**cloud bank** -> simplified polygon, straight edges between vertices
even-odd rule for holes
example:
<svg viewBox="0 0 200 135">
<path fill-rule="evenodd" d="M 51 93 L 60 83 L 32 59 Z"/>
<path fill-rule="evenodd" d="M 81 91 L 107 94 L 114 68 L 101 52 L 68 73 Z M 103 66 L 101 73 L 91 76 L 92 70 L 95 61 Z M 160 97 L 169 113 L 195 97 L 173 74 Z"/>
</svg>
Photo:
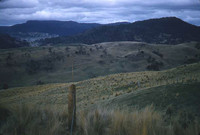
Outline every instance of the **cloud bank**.
<svg viewBox="0 0 200 135">
<path fill-rule="evenodd" d="M 0 25 L 12 25 L 25 22 L 28 20 L 60 20 L 64 21 L 71 20 L 79 22 L 85 22 L 90 23 L 92 22 L 106 24 L 104 23 L 109 23 L 126 21 L 131 22 L 153 18 L 157 18 L 169 16 L 175 16 L 195 25 L 200 25 L 200 0 L 167 0 L 163 1 L 159 0 L 106 0 L 68 0 L 70 1 L 64 0 L 4 0 L 0 0 Z"/>
</svg>

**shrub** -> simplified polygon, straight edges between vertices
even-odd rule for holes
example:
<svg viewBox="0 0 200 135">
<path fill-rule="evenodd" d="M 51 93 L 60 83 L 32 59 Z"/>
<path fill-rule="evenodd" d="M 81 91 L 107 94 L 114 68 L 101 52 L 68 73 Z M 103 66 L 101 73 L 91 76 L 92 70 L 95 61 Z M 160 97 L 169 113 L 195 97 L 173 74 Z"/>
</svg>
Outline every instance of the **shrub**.
<svg viewBox="0 0 200 135">
<path fill-rule="evenodd" d="M 43 82 L 40 80 L 36 82 L 36 85 L 41 85 L 45 83 Z"/>
<path fill-rule="evenodd" d="M 51 55 L 52 51 L 52 47 L 50 47 L 49 49 L 48 47 L 48 51 Z"/>
<path fill-rule="evenodd" d="M 163 64 L 162 62 L 154 61 L 154 62 L 146 67 L 148 70 L 159 71 L 160 69 L 161 66 L 162 68 Z"/>
</svg>

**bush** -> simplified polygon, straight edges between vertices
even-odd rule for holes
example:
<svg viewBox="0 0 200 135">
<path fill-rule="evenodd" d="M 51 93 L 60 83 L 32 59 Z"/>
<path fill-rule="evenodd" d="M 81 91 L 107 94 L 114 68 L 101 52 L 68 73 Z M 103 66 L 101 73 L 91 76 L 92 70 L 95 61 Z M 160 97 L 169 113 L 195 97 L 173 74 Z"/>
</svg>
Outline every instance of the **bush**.
<svg viewBox="0 0 200 135">
<path fill-rule="evenodd" d="M 148 70 L 159 71 L 160 69 L 161 66 L 162 68 L 163 64 L 162 62 L 154 61 L 154 62 L 146 67 Z"/>
<path fill-rule="evenodd" d="M 36 82 L 36 85 L 41 85 L 45 83 L 43 82 L 40 80 Z"/>
</svg>

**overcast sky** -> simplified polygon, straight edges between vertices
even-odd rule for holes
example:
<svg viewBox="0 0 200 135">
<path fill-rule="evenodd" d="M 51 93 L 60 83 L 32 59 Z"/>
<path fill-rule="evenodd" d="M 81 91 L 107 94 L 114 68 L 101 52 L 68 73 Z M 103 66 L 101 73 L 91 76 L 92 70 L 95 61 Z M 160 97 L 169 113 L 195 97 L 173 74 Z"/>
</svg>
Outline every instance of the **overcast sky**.
<svg viewBox="0 0 200 135">
<path fill-rule="evenodd" d="M 103 24 L 107 23 L 120 22 L 124 21 L 133 22 L 139 20 L 143 20 L 151 18 L 157 18 L 169 16 L 175 16 L 193 24 L 200 25 L 200 0 L 0 0 L 0 25 L 11 25 L 25 22 L 28 20 L 59 20 L 66 21 L 70 20 L 80 22 L 87 22 L 103 23 Z"/>
</svg>

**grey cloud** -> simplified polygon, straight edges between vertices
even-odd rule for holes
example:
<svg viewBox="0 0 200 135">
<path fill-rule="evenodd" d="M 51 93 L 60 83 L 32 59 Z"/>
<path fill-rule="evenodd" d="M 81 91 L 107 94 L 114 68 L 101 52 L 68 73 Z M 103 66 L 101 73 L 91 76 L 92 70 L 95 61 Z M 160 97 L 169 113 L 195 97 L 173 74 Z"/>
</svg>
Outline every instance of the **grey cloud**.
<svg viewBox="0 0 200 135">
<path fill-rule="evenodd" d="M 136 0 L 100 0 L 102 1 L 96 0 L 72 0 L 68 1 L 62 0 L 17 0 L 6 0 L 0 2 L 0 25 L 9 25 L 24 22 L 28 20 L 71 20 L 81 22 L 89 22 L 106 23 L 110 23 L 120 21 L 130 21 L 130 22 L 152 18 L 156 18 L 170 16 L 175 16 L 180 18 L 193 24 L 200 25 L 200 2 L 197 0 L 167 0 L 163 1 L 157 0 L 142 0 L 144 1 Z"/>
<path fill-rule="evenodd" d="M 38 5 L 36 4 L 39 4 L 37 0 L 3 0 L 5 1 L 1 1 L 0 4 L 0 9 L 16 8 L 32 8 L 36 6 Z"/>
</svg>

